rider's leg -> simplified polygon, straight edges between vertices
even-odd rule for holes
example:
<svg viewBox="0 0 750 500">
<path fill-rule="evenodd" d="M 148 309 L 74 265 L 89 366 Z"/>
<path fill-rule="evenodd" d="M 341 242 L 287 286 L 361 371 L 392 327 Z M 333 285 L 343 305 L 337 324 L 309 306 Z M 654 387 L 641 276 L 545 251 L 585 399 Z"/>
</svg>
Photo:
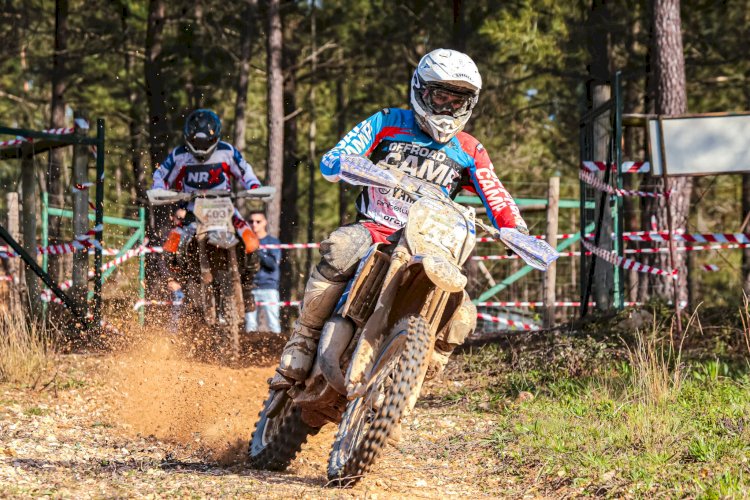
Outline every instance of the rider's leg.
<svg viewBox="0 0 750 500">
<path fill-rule="evenodd" d="M 294 326 L 294 330 L 282 354 L 277 376 L 272 380 L 272 388 L 286 388 L 295 380 L 300 381 L 304 379 L 312 366 L 321 330 L 325 322 L 331 315 L 349 279 L 353 276 L 359 261 L 365 254 L 372 243 L 370 232 L 359 223 L 338 228 L 320 245 L 321 260 L 313 270 L 306 286 L 300 315 Z"/>
</svg>

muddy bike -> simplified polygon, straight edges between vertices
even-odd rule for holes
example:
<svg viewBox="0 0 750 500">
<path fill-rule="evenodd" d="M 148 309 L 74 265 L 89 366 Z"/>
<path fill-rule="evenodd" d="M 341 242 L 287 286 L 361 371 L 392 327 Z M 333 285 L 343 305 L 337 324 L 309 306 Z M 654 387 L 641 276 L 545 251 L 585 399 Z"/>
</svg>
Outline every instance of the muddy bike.
<svg viewBox="0 0 750 500">
<path fill-rule="evenodd" d="M 232 217 L 235 211 L 233 199 L 251 199 L 267 201 L 273 197 L 276 188 L 262 187 L 233 194 L 227 191 L 209 190 L 186 193 L 160 189 L 148 190 L 147 195 L 152 206 L 185 202 L 193 205 L 185 217 L 182 236 L 176 256 L 177 278 L 186 293 L 186 308 L 197 312 L 203 323 L 211 330 L 220 330 L 219 340 L 223 343 L 223 349 L 229 351 L 235 360 L 239 354 L 239 338 L 244 319 L 245 307 L 253 300 L 249 290 L 243 291 L 241 272 L 252 272 L 253 259 L 246 255 L 232 223 Z M 245 283 L 251 282 L 251 277 L 245 276 Z"/>
<path fill-rule="evenodd" d="M 477 220 L 473 209 L 457 204 L 437 186 L 384 166 L 374 165 L 364 157 L 343 155 L 340 176 L 350 184 L 400 190 L 413 200 L 405 227 L 396 241 L 390 244 L 374 243 L 361 261 L 355 274 L 348 284 L 333 314 L 323 327 L 314 364 L 306 379 L 286 390 L 271 390 L 260 413 L 249 447 L 249 462 L 256 468 L 282 470 L 289 465 L 309 435 L 316 434 L 326 423 L 337 423 L 338 429 L 328 461 L 328 477 L 331 485 L 346 486 L 354 484 L 369 470 L 407 407 L 411 407 L 418 397 L 437 335 L 446 327 L 463 300 L 467 280 L 460 268 L 475 247 L 477 227 L 507 244 L 531 265 L 543 270 L 558 256 L 546 243 L 512 230 L 497 230 Z"/>
</svg>

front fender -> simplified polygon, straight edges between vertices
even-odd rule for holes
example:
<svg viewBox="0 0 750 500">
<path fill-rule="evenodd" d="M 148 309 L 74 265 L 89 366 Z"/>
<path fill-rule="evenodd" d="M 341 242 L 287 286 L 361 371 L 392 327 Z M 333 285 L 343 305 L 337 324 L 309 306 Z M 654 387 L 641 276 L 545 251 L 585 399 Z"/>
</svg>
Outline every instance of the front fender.
<svg viewBox="0 0 750 500">
<path fill-rule="evenodd" d="M 407 267 L 418 266 L 422 267 L 427 278 L 437 287 L 449 293 L 454 293 L 462 291 L 466 286 L 467 282 L 467 278 L 461 271 L 460 267 L 441 256 L 433 255 L 419 255 L 411 258 Z"/>
</svg>

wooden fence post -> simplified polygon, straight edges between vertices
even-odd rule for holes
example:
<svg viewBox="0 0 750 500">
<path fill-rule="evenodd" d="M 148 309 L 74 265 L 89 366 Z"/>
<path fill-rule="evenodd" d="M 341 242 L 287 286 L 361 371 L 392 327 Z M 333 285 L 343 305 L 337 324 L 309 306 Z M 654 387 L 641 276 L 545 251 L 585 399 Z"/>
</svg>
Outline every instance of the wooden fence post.
<svg viewBox="0 0 750 500">
<path fill-rule="evenodd" d="M 22 171 L 21 182 L 22 186 L 23 234 L 23 249 L 33 257 L 37 256 L 36 226 L 37 228 L 36 211 L 36 204 L 37 200 L 36 191 L 36 185 L 37 181 L 35 173 L 33 152 L 24 150 L 22 158 Z M 40 300 L 40 286 L 36 275 L 32 272 L 25 272 L 25 280 L 31 314 L 34 316 L 41 313 Z"/>
<path fill-rule="evenodd" d="M 560 185 L 560 179 L 557 175 L 549 179 L 548 190 L 547 218 L 546 233 L 546 242 L 554 248 L 557 248 L 558 219 L 559 209 Z M 544 328 L 553 328 L 555 323 L 556 279 L 556 263 L 553 262 L 544 275 L 544 319 L 543 324 Z"/>
<path fill-rule="evenodd" d="M 75 236 L 84 235 L 88 230 L 89 225 L 88 221 L 89 201 L 88 189 L 79 188 L 88 182 L 88 165 L 91 154 L 89 146 L 77 144 L 73 149 L 73 183 L 80 187 L 73 191 L 73 231 Z M 87 308 L 89 253 L 85 251 L 78 251 L 73 254 L 73 260 L 71 298 L 85 315 Z M 76 124 L 76 133 L 85 136 L 89 128 L 79 128 Z M 77 113 L 75 118 L 85 118 Z"/>
</svg>

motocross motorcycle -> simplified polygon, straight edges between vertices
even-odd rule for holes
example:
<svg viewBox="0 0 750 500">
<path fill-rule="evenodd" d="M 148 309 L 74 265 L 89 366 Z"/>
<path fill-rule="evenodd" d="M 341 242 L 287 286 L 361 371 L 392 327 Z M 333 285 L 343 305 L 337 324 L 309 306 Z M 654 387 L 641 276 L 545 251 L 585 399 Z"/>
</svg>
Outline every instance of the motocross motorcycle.
<svg viewBox="0 0 750 500">
<path fill-rule="evenodd" d="M 258 469 L 285 470 L 308 438 L 328 422 L 339 424 L 328 462 L 329 485 L 352 486 L 369 470 L 386 442 L 393 427 L 418 397 L 437 335 L 442 333 L 462 302 L 467 281 L 460 268 L 475 247 L 477 227 L 502 241 L 534 267 L 543 270 L 558 257 L 557 252 L 542 241 L 514 230 L 497 230 L 476 220 L 474 209 L 457 204 L 439 187 L 384 165 L 375 165 L 361 156 L 343 155 L 340 176 L 349 184 L 399 190 L 414 200 L 404 229 L 394 234 L 391 244 L 374 243 L 361 261 L 330 318 L 323 327 L 314 364 L 306 379 L 286 390 L 271 390 L 261 412 L 249 445 L 249 463 Z"/>
<path fill-rule="evenodd" d="M 252 199 L 269 201 L 275 193 L 275 187 L 261 187 L 234 194 L 228 191 L 209 190 L 186 193 L 160 189 L 149 190 L 147 194 L 151 205 L 174 204 L 184 202 L 193 202 L 192 215 L 188 214 L 179 249 L 176 256 L 180 275 L 178 279 L 186 293 L 186 309 L 198 312 L 206 326 L 212 329 L 221 328 L 224 334 L 220 337 L 224 344 L 228 343 L 232 358 L 237 359 L 239 352 L 239 336 L 244 320 L 245 303 L 239 261 L 246 258 L 232 223 L 232 216 L 235 210 L 233 199 Z"/>
</svg>

